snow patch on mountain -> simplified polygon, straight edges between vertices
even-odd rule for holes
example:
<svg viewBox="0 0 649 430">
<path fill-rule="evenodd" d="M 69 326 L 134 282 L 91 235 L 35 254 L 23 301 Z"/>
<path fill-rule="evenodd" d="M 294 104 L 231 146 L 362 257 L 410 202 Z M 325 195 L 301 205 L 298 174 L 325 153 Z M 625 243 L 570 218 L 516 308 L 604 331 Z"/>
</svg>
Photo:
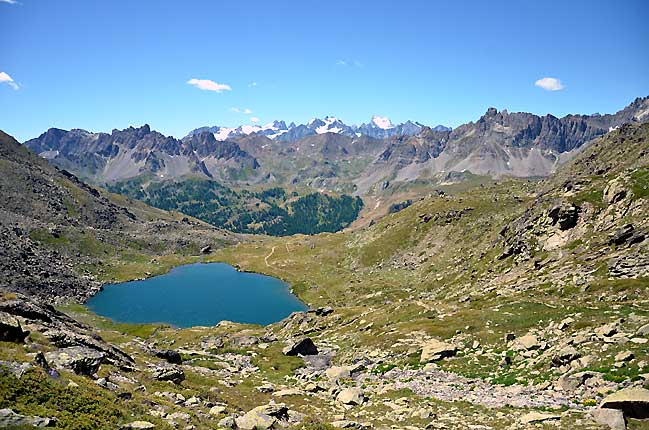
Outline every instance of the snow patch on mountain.
<svg viewBox="0 0 649 430">
<path fill-rule="evenodd" d="M 374 116 L 372 118 L 372 123 L 378 127 L 382 129 L 389 129 L 394 127 L 392 123 L 388 117 Z"/>
</svg>

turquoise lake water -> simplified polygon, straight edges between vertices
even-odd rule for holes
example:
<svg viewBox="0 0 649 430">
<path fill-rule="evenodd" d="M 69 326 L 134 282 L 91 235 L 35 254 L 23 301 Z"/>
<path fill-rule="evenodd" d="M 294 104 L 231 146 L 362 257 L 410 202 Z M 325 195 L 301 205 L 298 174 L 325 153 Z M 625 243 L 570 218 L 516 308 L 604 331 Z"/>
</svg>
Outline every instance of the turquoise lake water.
<svg viewBox="0 0 649 430">
<path fill-rule="evenodd" d="M 168 323 L 176 327 L 210 326 L 224 320 L 265 325 L 279 321 L 295 311 L 303 311 L 307 309 L 306 305 L 290 292 L 287 284 L 276 278 L 259 274 L 240 272 L 231 266 L 223 263 L 185 265 L 172 269 L 169 273 L 144 280 L 108 285 L 99 293 L 91 298 L 86 304 L 88 308 L 97 314 L 118 322 L 133 323 Z"/>
</svg>

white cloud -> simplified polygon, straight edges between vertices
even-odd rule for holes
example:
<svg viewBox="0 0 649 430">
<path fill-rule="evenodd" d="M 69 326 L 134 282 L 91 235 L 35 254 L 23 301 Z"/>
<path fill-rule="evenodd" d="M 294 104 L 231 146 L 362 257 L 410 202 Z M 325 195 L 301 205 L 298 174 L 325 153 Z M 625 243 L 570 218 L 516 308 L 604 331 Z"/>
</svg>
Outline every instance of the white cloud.
<svg viewBox="0 0 649 430">
<path fill-rule="evenodd" d="M 253 81 L 254 82 L 252 82 L 247 86 L 250 87 L 254 87 L 258 86 L 258 83 Z"/>
<path fill-rule="evenodd" d="M 564 89 L 564 86 L 560 80 L 555 78 L 547 77 L 543 77 L 545 78 L 540 79 L 535 82 L 535 86 L 536 86 L 548 91 L 556 91 Z"/>
<path fill-rule="evenodd" d="M 249 108 L 241 109 L 237 107 L 233 107 L 229 109 L 236 113 L 240 113 L 244 114 L 249 115 L 253 113 L 254 112 L 250 109 Z"/>
<path fill-rule="evenodd" d="M 253 123 L 257 123 L 259 122 L 259 118 L 255 117 L 251 117 L 250 120 Z"/>
<path fill-rule="evenodd" d="M 18 90 L 19 89 L 19 85 L 13 80 L 13 78 L 5 72 L 0 72 L 0 83 L 3 83 L 8 85 L 14 89 L 14 90 Z M 0 0 L 0 1 L 4 1 L 5 0 Z"/>
<path fill-rule="evenodd" d="M 19 3 L 15 0 L 0 0 L 0 2 L 2 2 L 10 4 L 17 4 Z"/>
<path fill-rule="evenodd" d="M 217 83 L 211 80 L 197 79 L 193 78 L 189 80 L 188 79 L 187 83 L 198 88 L 202 90 L 211 91 L 215 92 L 220 93 L 225 90 L 231 91 L 230 85 Z"/>
<path fill-rule="evenodd" d="M 347 65 L 347 62 L 344 60 L 339 60 L 335 63 L 338 65 L 345 66 Z"/>
</svg>

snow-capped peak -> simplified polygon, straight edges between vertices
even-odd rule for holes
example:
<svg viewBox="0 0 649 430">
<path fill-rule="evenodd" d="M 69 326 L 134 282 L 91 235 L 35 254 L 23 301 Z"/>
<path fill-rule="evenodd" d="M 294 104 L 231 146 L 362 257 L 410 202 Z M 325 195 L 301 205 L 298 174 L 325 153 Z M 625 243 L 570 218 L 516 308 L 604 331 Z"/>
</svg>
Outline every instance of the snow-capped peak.
<svg viewBox="0 0 649 430">
<path fill-rule="evenodd" d="M 382 129 L 389 129 L 394 127 L 389 118 L 385 117 L 377 116 L 376 115 L 372 117 L 372 123 L 378 127 Z"/>
</svg>

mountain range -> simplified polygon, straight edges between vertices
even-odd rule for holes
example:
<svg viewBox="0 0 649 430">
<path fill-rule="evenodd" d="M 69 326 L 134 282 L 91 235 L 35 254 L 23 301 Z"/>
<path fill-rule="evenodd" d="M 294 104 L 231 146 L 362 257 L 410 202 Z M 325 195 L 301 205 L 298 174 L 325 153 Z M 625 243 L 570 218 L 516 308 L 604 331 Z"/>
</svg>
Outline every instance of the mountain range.
<svg viewBox="0 0 649 430">
<path fill-rule="evenodd" d="M 296 124 L 292 122 L 287 126 L 285 121 L 277 120 L 265 125 L 242 125 L 234 128 L 217 126 L 210 126 L 202 127 L 192 130 L 187 136 L 191 136 L 205 132 L 213 133 L 215 138 L 222 141 L 240 136 L 254 134 L 262 135 L 274 140 L 293 142 L 308 136 L 327 133 L 334 133 L 352 137 L 366 136 L 381 139 L 397 136 L 412 135 L 419 133 L 426 126 L 420 123 L 411 121 L 395 125 L 387 117 L 373 116 L 369 122 L 358 125 L 348 125 L 336 117 L 328 116 L 323 119 L 314 118 L 305 124 Z M 451 128 L 439 125 L 433 128 L 439 131 L 449 130 Z"/>
<path fill-rule="evenodd" d="M 395 126 L 386 118 L 374 117 L 370 123 L 352 128 L 333 116 L 299 125 L 277 121 L 265 127 L 249 126 L 227 129 L 219 127 L 196 129 L 181 139 L 163 135 L 147 125 L 104 133 L 96 133 L 78 129 L 69 130 L 51 129 L 24 144 L 54 164 L 96 184 L 112 183 L 132 179 L 145 174 L 158 181 L 191 177 L 222 181 L 233 186 L 303 187 L 364 196 L 382 189 L 386 183 L 440 182 L 451 172 L 465 172 L 492 177 L 540 177 L 549 175 L 561 164 L 572 157 L 589 141 L 625 123 L 646 121 L 649 117 L 649 97 L 643 97 L 614 114 L 570 115 L 559 118 L 552 115 L 540 116 L 525 112 L 516 113 L 490 108 L 477 121 L 464 124 L 454 129 L 443 127 L 430 128 L 410 121 Z"/>
</svg>

